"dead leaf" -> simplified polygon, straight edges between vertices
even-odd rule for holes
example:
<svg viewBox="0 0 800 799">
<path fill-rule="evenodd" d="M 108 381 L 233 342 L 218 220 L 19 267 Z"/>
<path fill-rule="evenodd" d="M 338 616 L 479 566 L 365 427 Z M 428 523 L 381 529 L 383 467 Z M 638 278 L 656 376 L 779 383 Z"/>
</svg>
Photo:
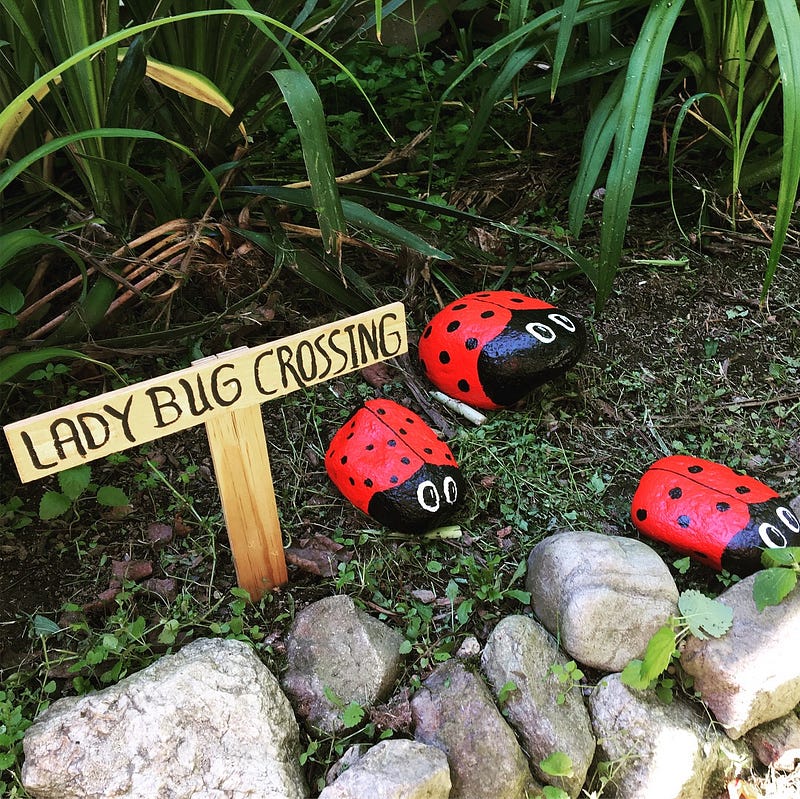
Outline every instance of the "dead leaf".
<svg viewBox="0 0 800 799">
<path fill-rule="evenodd" d="M 148 542 L 156 549 L 162 548 L 172 541 L 174 532 L 172 527 L 164 523 L 154 522 L 149 525 L 146 532 Z"/>
<path fill-rule="evenodd" d="M 290 547 L 285 550 L 285 557 L 287 562 L 308 573 L 320 576 L 328 577 L 338 575 L 338 564 L 348 562 L 353 554 L 344 551 L 343 545 L 326 536 L 319 534 L 307 538 L 299 539 L 300 547 Z"/>
<path fill-rule="evenodd" d="M 384 361 L 376 364 L 368 366 L 360 370 L 360 374 L 368 384 L 376 388 L 381 388 L 388 383 L 392 382 L 393 376 L 391 368 Z"/>
<path fill-rule="evenodd" d="M 139 582 L 152 575 L 153 567 L 151 561 L 144 561 L 131 560 L 127 561 L 112 561 L 112 578 L 109 585 L 110 588 L 118 588 L 122 586 L 123 581 L 127 580 Z"/>
</svg>

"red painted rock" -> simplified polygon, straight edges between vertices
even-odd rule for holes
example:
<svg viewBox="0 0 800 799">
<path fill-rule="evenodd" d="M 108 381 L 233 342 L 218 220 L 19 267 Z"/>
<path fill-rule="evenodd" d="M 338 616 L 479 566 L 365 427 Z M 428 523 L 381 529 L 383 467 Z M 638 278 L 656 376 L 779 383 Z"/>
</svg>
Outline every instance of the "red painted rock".
<svg viewBox="0 0 800 799">
<path fill-rule="evenodd" d="M 485 291 L 467 295 L 449 304 L 433 317 L 423 332 L 419 345 L 420 362 L 429 379 L 444 393 L 478 408 L 493 409 L 514 405 L 538 385 L 560 374 L 576 363 L 584 347 L 585 330 L 581 320 L 542 301 L 513 291 Z"/>
<path fill-rule="evenodd" d="M 663 542 L 713 568 L 744 576 L 761 568 L 761 554 L 764 549 L 800 545 L 800 522 L 784 500 L 768 486 L 749 476 L 742 475 L 723 465 L 689 456 L 675 455 L 655 461 L 642 478 L 632 500 L 632 522 L 643 534 Z"/>
<path fill-rule="evenodd" d="M 326 453 L 325 463 L 328 474 L 341 493 L 357 507 L 386 527 L 410 533 L 420 533 L 440 525 L 454 512 L 464 496 L 466 486 L 450 449 L 417 414 L 390 400 L 368 400 L 335 434 Z"/>
</svg>

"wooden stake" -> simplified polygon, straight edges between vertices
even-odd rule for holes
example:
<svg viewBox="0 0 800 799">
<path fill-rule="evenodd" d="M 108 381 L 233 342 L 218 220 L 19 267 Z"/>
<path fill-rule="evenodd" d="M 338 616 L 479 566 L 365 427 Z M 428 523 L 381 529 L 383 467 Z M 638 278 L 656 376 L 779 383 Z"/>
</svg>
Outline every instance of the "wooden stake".
<svg viewBox="0 0 800 799">
<path fill-rule="evenodd" d="M 268 591 L 288 581 L 282 538 L 260 406 L 255 405 L 218 416 L 204 423 L 208 438 L 239 586 L 248 591 L 252 600 L 257 601 Z"/>
<path fill-rule="evenodd" d="M 204 423 L 208 437 L 239 585 L 256 601 L 267 591 L 288 582 L 287 572 L 260 404 L 408 352 L 404 306 L 398 302 L 251 348 L 243 347 L 196 361 L 191 367 L 78 402 L 3 426 L 22 482 L 34 480 Z"/>
</svg>

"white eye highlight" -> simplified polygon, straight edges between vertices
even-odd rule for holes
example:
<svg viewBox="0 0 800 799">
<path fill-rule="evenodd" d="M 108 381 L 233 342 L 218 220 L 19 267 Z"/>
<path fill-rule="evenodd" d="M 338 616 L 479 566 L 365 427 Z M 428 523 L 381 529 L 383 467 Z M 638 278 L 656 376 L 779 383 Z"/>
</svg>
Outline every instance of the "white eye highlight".
<svg viewBox="0 0 800 799">
<path fill-rule="evenodd" d="M 761 539 L 768 548 L 783 548 L 787 546 L 787 542 L 785 537 L 779 529 L 770 523 L 764 522 L 759 525 L 758 532 Z"/>
<path fill-rule="evenodd" d="M 443 482 L 443 488 L 444 498 L 447 503 L 451 505 L 455 503 L 458 497 L 458 491 L 456 482 L 452 476 L 446 476 Z"/>
<path fill-rule="evenodd" d="M 556 334 L 552 328 L 540 322 L 529 322 L 525 328 L 528 333 L 539 341 L 544 344 L 550 343 L 555 340 Z"/>
<path fill-rule="evenodd" d="M 574 322 L 565 315 L 558 313 L 548 313 L 548 319 L 570 332 L 575 332 L 576 326 Z"/>
<path fill-rule="evenodd" d="M 417 489 L 417 498 L 420 505 L 423 509 L 434 514 L 440 508 L 440 496 L 438 490 L 432 481 L 428 480 L 421 483 Z"/>
<path fill-rule="evenodd" d="M 800 522 L 791 510 L 783 506 L 778 508 L 776 513 L 781 522 L 793 532 L 796 533 L 800 532 Z"/>
</svg>

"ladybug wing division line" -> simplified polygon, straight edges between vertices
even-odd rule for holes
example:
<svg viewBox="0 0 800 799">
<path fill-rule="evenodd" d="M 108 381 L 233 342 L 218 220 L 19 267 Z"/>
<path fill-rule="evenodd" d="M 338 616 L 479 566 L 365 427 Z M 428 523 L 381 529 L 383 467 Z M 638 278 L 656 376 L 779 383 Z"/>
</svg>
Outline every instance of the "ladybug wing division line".
<svg viewBox="0 0 800 799">
<path fill-rule="evenodd" d="M 765 548 L 777 548 L 800 545 L 800 523 L 785 501 L 771 488 L 749 476 L 738 474 L 727 466 L 688 456 L 669 456 L 654 463 L 643 476 L 633 497 L 632 508 L 632 523 L 645 535 L 668 544 L 676 549 L 717 570 L 724 569 L 742 577 L 761 568 L 761 554 Z"/>
<path fill-rule="evenodd" d="M 452 514 L 465 493 L 466 485 L 449 448 L 418 415 L 390 400 L 369 400 L 347 421 L 333 438 L 326 454 L 326 468 L 331 479 L 340 491 L 359 509 L 387 527 L 413 533 L 423 532 L 441 523 Z"/>
</svg>

